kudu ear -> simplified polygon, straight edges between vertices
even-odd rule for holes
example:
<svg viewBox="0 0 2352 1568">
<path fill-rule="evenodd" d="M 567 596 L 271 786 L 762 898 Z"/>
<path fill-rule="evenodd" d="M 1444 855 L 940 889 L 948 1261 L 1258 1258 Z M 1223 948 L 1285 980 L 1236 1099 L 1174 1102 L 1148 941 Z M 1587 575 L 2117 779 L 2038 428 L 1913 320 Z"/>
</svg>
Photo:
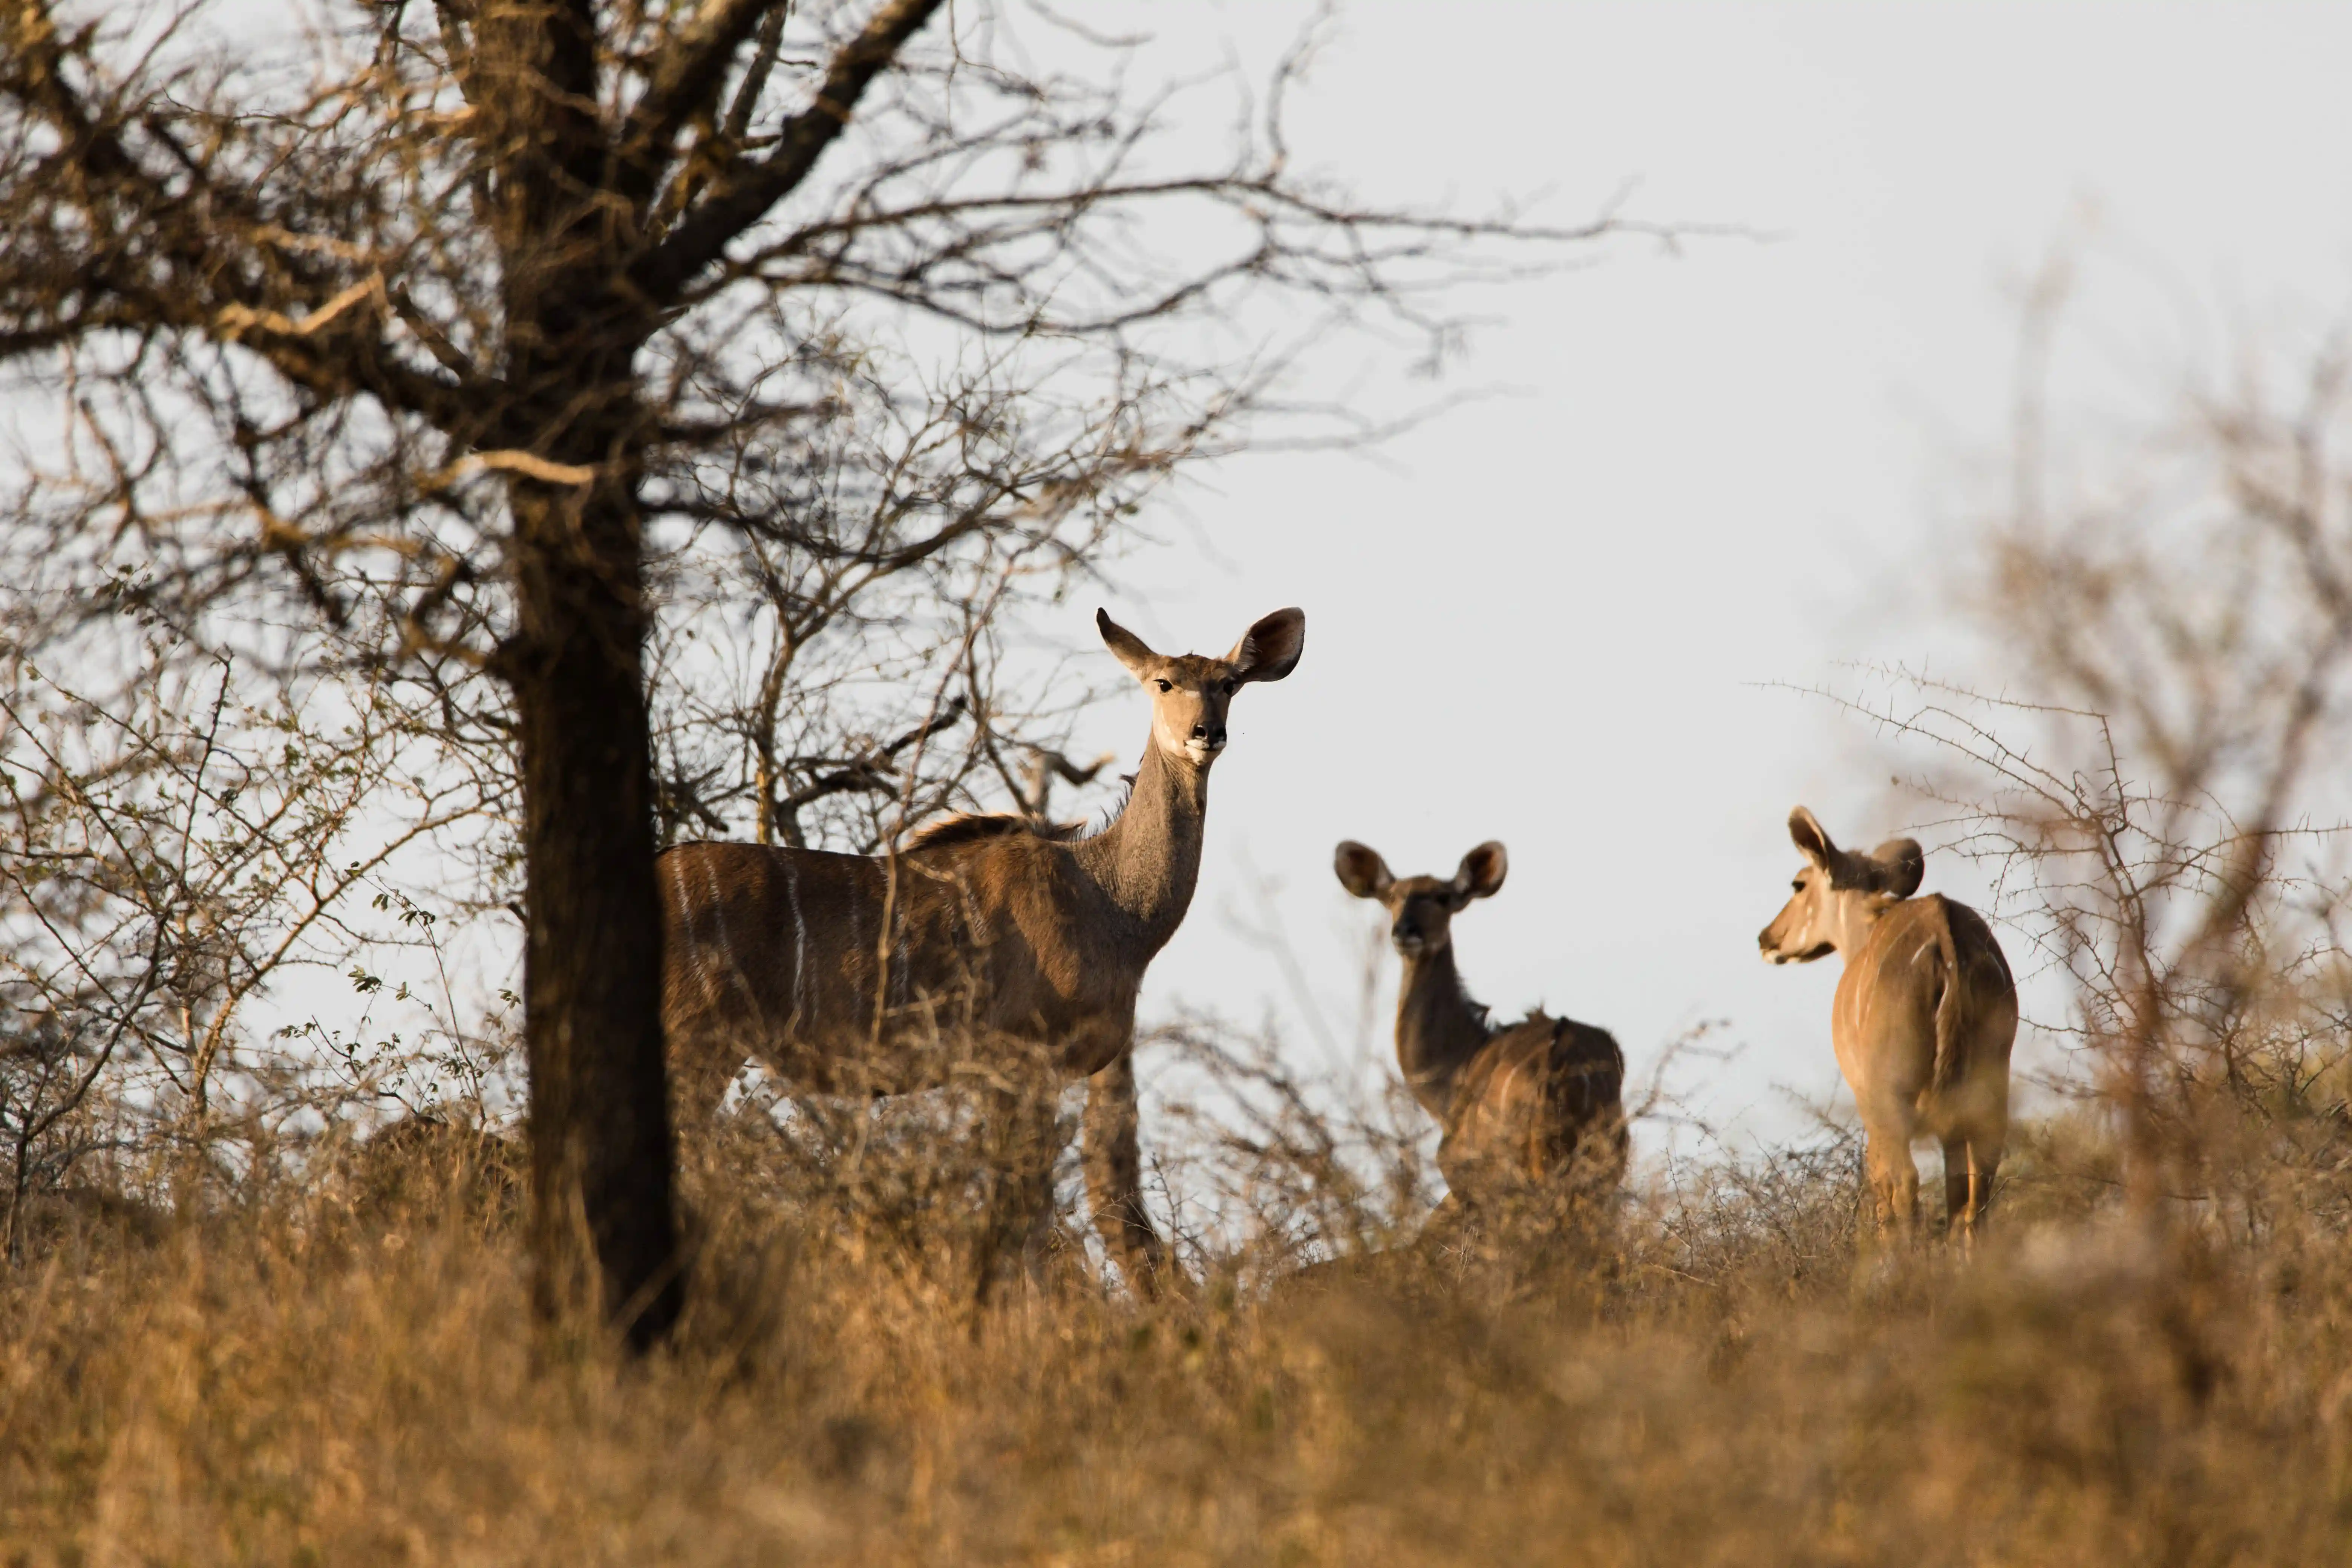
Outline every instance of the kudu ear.
<svg viewBox="0 0 2352 1568">
<path fill-rule="evenodd" d="M 1787 824 L 1792 842 L 1813 864 L 1825 869 L 1836 859 L 1839 851 L 1808 807 L 1799 805 L 1792 810 Z"/>
<path fill-rule="evenodd" d="M 1139 637 L 1112 620 L 1105 610 L 1098 608 L 1096 616 L 1098 630 L 1107 647 L 1129 671 L 1140 681 L 1151 679 L 1150 671 L 1160 663 L 1160 658 Z"/>
<path fill-rule="evenodd" d="M 1391 885 L 1394 879 L 1381 856 L 1365 845 L 1353 841 L 1341 841 L 1336 847 L 1334 864 L 1339 880 L 1350 894 L 1359 898 L 1380 898 Z"/>
<path fill-rule="evenodd" d="M 1229 653 L 1225 662 L 1235 666 L 1235 679 L 1244 681 L 1270 681 L 1282 679 L 1294 670 L 1303 652 L 1305 620 L 1303 610 L 1293 607 L 1276 611 L 1256 621 Z"/>
<path fill-rule="evenodd" d="M 1507 871 L 1507 859 L 1505 847 L 1499 841 L 1489 841 L 1477 847 L 1465 856 L 1452 882 L 1457 898 L 1465 901 L 1472 898 L 1490 897 L 1501 889 Z"/>
<path fill-rule="evenodd" d="M 1908 898 L 1916 891 L 1924 878 L 1924 849 L 1915 839 L 1904 838 L 1884 842 L 1872 852 L 1872 858 L 1879 866 L 1879 889 L 1899 900 Z"/>
</svg>

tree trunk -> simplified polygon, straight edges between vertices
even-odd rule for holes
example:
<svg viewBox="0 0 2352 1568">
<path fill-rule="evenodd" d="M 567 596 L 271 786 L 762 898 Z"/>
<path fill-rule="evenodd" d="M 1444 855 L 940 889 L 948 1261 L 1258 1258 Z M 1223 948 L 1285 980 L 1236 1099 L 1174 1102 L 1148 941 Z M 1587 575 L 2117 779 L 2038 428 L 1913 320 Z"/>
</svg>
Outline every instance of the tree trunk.
<svg viewBox="0 0 2352 1568">
<path fill-rule="evenodd" d="M 660 1017 L 660 939 L 652 863 L 651 757 L 642 657 L 646 624 L 635 455 L 642 438 L 634 355 L 648 322 L 611 288 L 627 235 L 614 226 L 607 142 L 596 110 L 600 94 L 595 0 L 488 0 L 478 10 L 475 101 L 499 166 L 491 185 L 500 255 L 506 402 L 486 441 L 583 474 L 576 484 L 555 473 L 515 476 L 509 486 L 518 625 L 501 658 L 517 704 L 526 840 L 525 1035 L 530 1082 L 535 1294 L 543 1314 L 596 1309 L 639 1349 L 660 1340 L 677 1315 L 682 1292 L 672 1194 L 671 1142 Z"/>
<path fill-rule="evenodd" d="M 660 1339 L 676 1317 L 683 1292 L 671 1194 L 671 1148 L 660 1015 L 660 939 L 654 879 L 648 727 L 642 671 L 644 624 L 638 519 L 625 482 L 564 489 L 519 481 L 512 493 L 520 621 L 511 668 L 520 732 L 527 858 L 525 992 L 538 1303 L 548 1314 L 593 1304 L 640 1349 Z"/>
</svg>

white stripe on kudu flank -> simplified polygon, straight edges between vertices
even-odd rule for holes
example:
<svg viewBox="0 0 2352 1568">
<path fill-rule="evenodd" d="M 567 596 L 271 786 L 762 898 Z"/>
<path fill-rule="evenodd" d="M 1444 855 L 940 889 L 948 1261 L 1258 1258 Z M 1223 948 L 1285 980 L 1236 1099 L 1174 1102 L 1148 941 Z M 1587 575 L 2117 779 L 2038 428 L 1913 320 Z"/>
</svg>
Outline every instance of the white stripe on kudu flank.
<svg viewBox="0 0 2352 1568">
<path fill-rule="evenodd" d="M 717 945 L 725 974 L 752 1000 L 755 1014 L 757 1010 L 757 1000 L 737 963 L 723 911 L 724 896 L 718 879 L 715 867 L 706 863 L 706 879 L 709 885 L 711 911 Z"/>
<path fill-rule="evenodd" d="M 673 879 L 677 888 L 683 943 L 689 964 L 702 983 L 702 987 L 711 1002 L 717 1002 L 716 991 L 693 927 L 690 912 L 692 906 L 685 879 L 684 856 L 671 858 Z"/>
<path fill-rule="evenodd" d="M 1496 1098 L 1501 1103 L 1508 1104 L 1515 1091 L 1518 1079 L 1528 1065 L 1522 1059 L 1514 1062 L 1507 1068 L 1497 1087 Z"/>
<path fill-rule="evenodd" d="M 858 996 L 859 976 L 862 972 L 862 954 L 866 951 L 863 944 L 859 900 L 853 897 L 849 901 L 847 910 L 850 933 L 849 961 L 842 968 L 843 978 L 856 1006 L 856 1011 L 863 1012 L 863 1002 Z"/>
<path fill-rule="evenodd" d="M 799 896 L 797 870 L 790 859 L 784 861 L 788 897 L 794 932 L 794 967 L 793 982 L 793 1005 L 790 1026 L 795 1032 L 802 1026 L 804 1016 L 804 984 L 806 937 L 805 925 Z"/>
</svg>

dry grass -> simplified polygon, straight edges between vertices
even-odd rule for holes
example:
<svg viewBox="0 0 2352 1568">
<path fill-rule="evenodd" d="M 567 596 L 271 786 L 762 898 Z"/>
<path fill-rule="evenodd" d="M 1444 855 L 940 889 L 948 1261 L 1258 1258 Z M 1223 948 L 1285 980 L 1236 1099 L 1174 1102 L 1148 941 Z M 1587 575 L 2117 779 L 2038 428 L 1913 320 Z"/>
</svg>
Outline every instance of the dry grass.
<svg viewBox="0 0 2352 1568">
<path fill-rule="evenodd" d="M 535 1333 L 499 1184 L 419 1148 L 390 1182 L 379 1165 L 257 1196 L 150 1241 L 93 1212 L 44 1232 L 42 1251 L 0 1277 L 0 1560 L 8 1563 L 2310 1563 L 2340 1560 L 2352 1520 L 2352 1247 L 2289 1219 L 2257 1240 L 2189 1215 L 2156 1244 L 2107 1220 L 2031 1152 L 2008 1234 L 1969 1267 L 1934 1253 L 1859 1275 L 1851 1263 L 1851 1178 L 1837 1154 L 1725 1173 L 1631 1215 L 1602 1256 L 1538 1272 L 1388 1257 L 1266 1289 L 1238 1254 L 1188 1299 L 1144 1305 L 1093 1283 L 1076 1258 L 976 1312 L 945 1220 L 928 1247 L 858 1202 L 747 1196 L 722 1148 L 699 1161 L 705 1285 L 678 1349 L 633 1367 L 591 1339 Z"/>
</svg>

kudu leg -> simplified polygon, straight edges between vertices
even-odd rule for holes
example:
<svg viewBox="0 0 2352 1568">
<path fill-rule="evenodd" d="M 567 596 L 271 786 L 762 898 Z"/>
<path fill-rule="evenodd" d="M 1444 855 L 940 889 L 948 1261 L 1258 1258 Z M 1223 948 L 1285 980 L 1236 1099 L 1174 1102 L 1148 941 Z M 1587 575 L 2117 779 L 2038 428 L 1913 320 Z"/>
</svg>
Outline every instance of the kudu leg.
<svg viewBox="0 0 2352 1568">
<path fill-rule="evenodd" d="M 1050 1079 L 1032 1072 L 992 1092 L 987 1109 L 990 1198 L 978 1242 L 974 1300 L 984 1307 L 1003 1279 L 1024 1270 L 1034 1279 L 1040 1277 L 1055 1216 L 1054 1172 L 1067 1134 L 1058 1117 L 1059 1090 Z"/>
<path fill-rule="evenodd" d="M 706 1046 L 670 1050 L 667 1058 L 674 1134 L 682 1142 L 700 1137 L 708 1130 L 742 1064 L 742 1058 Z"/>
<path fill-rule="evenodd" d="M 1876 1227 L 1880 1235 L 1908 1243 L 1916 1231 L 1918 1204 L 1918 1174 L 1906 1135 L 1870 1132 L 1865 1134 L 1864 1160 Z"/>
<path fill-rule="evenodd" d="M 1970 1225 L 1972 1236 L 1981 1235 L 1988 1226 L 1995 1193 L 1996 1180 L 2003 1152 L 2000 1143 L 1972 1139 L 1970 1148 L 1971 1165 Z"/>
<path fill-rule="evenodd" d="M 1138 1096 L 1131 1049 L 1125 1051 L 1088 1080 L 1083 1151 L 1089 1205 L 1098 1235 L 1135 1291 L 1156 1299 L 1167 1284 L 1167 1247 L 1147 1212 L 1143 1194 Z"/>
<path fill-rule="evenodd" d="M 1947 1220 L 1947 1241 L 1965 1245 L 1972 1239 L 1974 1206 L 1972 1195 L 1973 1177 L 1967 1139 L 1952 1138 L 1943 1142 L 1944 1178 Z"/>
<path fill-rule="evenodd" d="M 1981 1138 L 1960 1138 L 1945 1144 L 1947 1203 L 1949 1236 L 1972 1248 L 1989 1222 L 1994 1180 L 2001 1157 L 2000 1146 Z"/>
<path fill-rule="evenodd" d="M 1473 1214 L 1457 1192 L 1449 1190 L 1425 1220 L 1416 1238 L 1416 1244 L 1432 1260 L 1449 1260 L 1459 1265 L 1463 1252 L 1475 1241 L 1475 1229 Z"/>
</svg>

